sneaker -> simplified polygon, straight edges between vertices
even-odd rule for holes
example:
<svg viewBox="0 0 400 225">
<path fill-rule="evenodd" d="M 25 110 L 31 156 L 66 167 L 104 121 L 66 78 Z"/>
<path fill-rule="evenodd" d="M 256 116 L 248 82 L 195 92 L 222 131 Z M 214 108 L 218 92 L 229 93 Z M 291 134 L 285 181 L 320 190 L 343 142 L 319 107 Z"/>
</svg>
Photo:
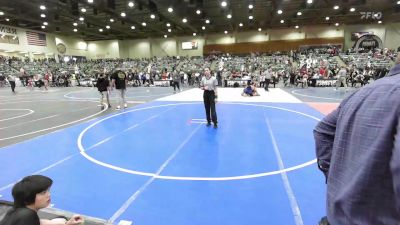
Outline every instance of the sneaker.
<svg viewBox="0 0 400 225">
<path fill-rule="evenodd" d="M 104 105 L 102 105 L 101 108 L 101 110 L 104 110 Z"/>
<path fill-rule="evenodd" d="M 209 122 L 208 121 L 206 126 L 208 127 L 211 126 L 211 123 Z"/>
<path fill-rule="evenodd" d="M 111 108 L 112 107 L 109 103 L 108 106 L 108 108 Z"/>
<path fill-rule="evenodd" d="M 124 105 L 124 108 L 127 108 L 128 106 L 126 102 Z"/>
<path fill-rule="evenodd" d="M 214 124 L 214 127 L 215 129 L 219 127 L 218 126 L 217 124 Z"/>
<path fill-rule="evenodd" d="M 120 106 L 118 106 L 117 105 L 116 110 L 120 110 Z"/>
</svg>

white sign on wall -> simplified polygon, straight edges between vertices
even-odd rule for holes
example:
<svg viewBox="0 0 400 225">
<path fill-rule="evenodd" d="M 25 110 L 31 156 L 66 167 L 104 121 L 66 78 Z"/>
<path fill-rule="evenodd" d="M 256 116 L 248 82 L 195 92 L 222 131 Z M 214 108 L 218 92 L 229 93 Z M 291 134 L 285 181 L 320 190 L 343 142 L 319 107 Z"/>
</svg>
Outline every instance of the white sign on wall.
<svg viewBox="0 0 400 225">
<path fill-rule="evenodd" d="M 198 42 L 196 41 L 193 41 L 189 42 L 182 42 L 182 49 L 185 50 L 193 50 L 198 48 Z"/>
</svg>

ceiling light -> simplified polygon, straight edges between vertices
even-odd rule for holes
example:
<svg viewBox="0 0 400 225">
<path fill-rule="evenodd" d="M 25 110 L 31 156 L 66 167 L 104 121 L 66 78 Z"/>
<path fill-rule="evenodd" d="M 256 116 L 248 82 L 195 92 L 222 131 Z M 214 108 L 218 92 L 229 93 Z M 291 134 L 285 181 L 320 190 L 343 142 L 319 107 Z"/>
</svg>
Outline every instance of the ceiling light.
<svg viewBox="0 0 400 225">
<path fill-rule="evenodd" d="M 254 6 L 251 4 L 249 4 L 248 8 L 251 9 L 253 9 Z"/>
<path fill-rule="evenodd" d="M 168 12 L 172 13 L 173 12 L 173 8 L 171 7 L 169 7 L 168 10 Z"/>
<path fill-rule="evenodd" d="M 11 20 L 8 18 L 5 19 L 7 22 Z"/>
<path fill-rule="evenodd" d="M 73 29 L 74 33 L 75 32 L 79 31 L 77 29 Z"/>
<path fill-rule="evenodd" d="M 43 18 L 45 18 L 47 16 L 44 14 L 39 15 Z"/>
<path fill-rule="evenodd" d="M 251 14 L 248 18 L 251 20 L 254 18 Z"/>
<path fill-rule="evenodd" d="M 230 15 L 229 13 L 227 16 L 228 19 L 231 19 L 232 17 L 231 13 Z"/>
<path fill-rule="evenodd" d="M 99 32 L 103 32 L 103 28 L 102 30 L 100 27 Z"/>
<path fill-rule="evenodd" d="M 242 27 L 244 25 L 241 23 L 239 23 L 239 26 Z"/>
<path fill-rule="evenodd" d="M 355 10 L 355 8 L 350 8 L 350 12 L 354 12 Z"/>
<path fill-rule="evenodd" d="M 196 10 L 196 14 L 199 14 L 197 15 L 201 14 L 201 11 L 200 10 Z"/>
<path fill-rule="evenodd" d="M 171 26 L 170 23 L 167 23 L 166 26 L 169 27 Z"/>
<path fill-rule="evenodd" d="M 298 29 L 300 27 L 297 25 L 296 24 L 295 29 Z"/>
<path fill-rule="evenodd" d="M 74 26 L 78 26 L 78 23 L 74 22 L 73 25 Z"/>
<path fill-rule="evenodd" d="M 196 36 L 196 33 L 193 33 L 193 36 Z"/>
<path fill-rule="evenodd" d="M 224 31 L 225 34 L 228 34 L 228 31 Z"/>
<path fill-rule="evenodd" d="M 282 10 L 278 10 L 277 12 L 278 14 L 282 14 L 284 12 Z"/>
<path fill-rule="evenodd" d="M 333 9 L 338 10 L 339 8 L 338 4 L 337 6 L 336 4 L 333 8 Z"/>
<path fill-rule="evenodd" d="M 397 5 L 400 5 L 400 1 L 397 1 Z"/>
<path fill-rule="evenodd" d="M 205 24 L 209 24 L 210 22 L 211 21 L 207 19 L 205 22 L 207 23 Z"/>
<path fill-rule="evenodd" d="M 185 19 L 184 17 L 182 20 L 183 23 L 186 23 L 187 21 L 186 17 Z"/>
<path fill-rule="evenodd" d="M 44 5 L 40 5 L 40 9 L 42 10 L 46 10 L 46 7 Z"/>
<path fill-rule="evenodd" d="M 126 13 L 125 12 L 121 12 L 120 16 L 121 14 L 121 17 L 125 17 L 126 15 Z"/>
<path fill-rule="evenodd" d="M 132 8 L 133 6 L 134 8 L 134 3 L 133 2 L 129 2 L 128 5 L 128 6 Z"/>
<path fill-rule="evenodd" d="M 164 38 L 167 38 L 169 36 L 165 35 L 164 34 Z"/>
<path fill-rule="evenodd" d="M 88 0 L 88 3 L 93 3 L 93 0 Z"/>
<path fill-rule="evenodd" d="M 150 17 L 151 19 L 155 19 L 155 15 L 153 14 L 151 14 Z"/>
<path fill-rule="evenodd" d="M 143 26 L 145 26 L 148 25 L 144 22 L 143 21 L 141 25 Z"/>
<path fill-rule="evenodd" d="M 325 20 L 328 21 L 330 20 L 330 17 L 326 17 Z"/>
<path fill-rule="evenodd" d="M 335 26 L 339 26 L 339 23 L 335 23 Z"/>
<path fill-rule="evenodd" d="M 110 29 L 110 26 L 108 25 L 107 24 L 106 29 Z"/>
<path fill-rule="evenodd" d="M 259 33 L 261 31 L 263 30 L 260 28 L 258 28 Z"/>
<path fill-rule="evenodd" d="M 48 22 L 43 22 L 43 25 L 47 26 L 48 24 Z"/>
<path fill-rule="evenodd" d="M 383 21 L 378 21 L 379 24 L 383 23 L 381 22 Z"/>
<path fill-rule="evenodd" d="M 300 16 L 302 15 L 302 12 L 297 12 L 297 15 Z"/>
<path fill-rule="evenodd" d="M 309 4 L 312 4 L 313 2 L 313 0 L 307 0 L 308 5 Z"/>
<path fill-rule="evenodd" d="M 135 26 L 131 26 L 131 28 L 133 31 L 136 27 Z"/>
<path fill-rule="evenodd" d="M 378 14 L 374 14 L 374 16 L 376 19 L 379 15 Z"/>
<path fill-rule="evenodd" d="M 279 22 L 283 24 L 283 23 L 286 21 L 282 20 Z"/>
<path fill-rule="evenodd" d="M 84 21 L 84 18 L 82 17 L 79 18 L 80 21 Z"/>
<path fill-rule="evenodd" d="M 207 28 L 204 26 L 202 26 L 202 30 L 205 30 Z"/>
<path fill-rule="evenodd" d="M 4 12 L 0 11 L 0 15 L 3 16 L 4 14 Z"/>
<path fill-rule="evenodd" d="M 82 7 L 81 12 L 85 13 L 87 11 L 85 10 L 87 9 L 83 8 Z"/>
<path fill-rule="evenodd" d="M 168 32 L 172 32 L 172 31 L 169 27 Z"/>
<path fill-rule="evenodd" d="M 43 29 L 47 28 L 45 26 L 41 26 L 42 30 Z"/>
<path fill-rule="evenodd" d="M 112 18 L 108 21 L 113 22 L 114 22 L 114 18 L 113 20 Z"/>
<path fill-rule="evenodd" d="M 227 2 L 226 1 L 222 1 L 221 4 L 222 7 L 226 7 L 227 6 Z"/>
</svg>

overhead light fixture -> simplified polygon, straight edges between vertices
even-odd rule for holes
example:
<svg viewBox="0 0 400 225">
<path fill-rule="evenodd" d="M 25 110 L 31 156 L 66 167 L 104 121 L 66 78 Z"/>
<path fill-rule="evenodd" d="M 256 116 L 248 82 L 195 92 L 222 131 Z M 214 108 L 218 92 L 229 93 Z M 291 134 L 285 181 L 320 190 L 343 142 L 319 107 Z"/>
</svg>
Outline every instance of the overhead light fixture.
<svg viewBox="0 0 400 225">
<path fill-rule="evenodd" d="M 297 15 L 300 16 L 302 15 L 302 12 L 298 11 L 300 12 L 297 12 Z"/>
<path fill-rule="evenodd" d="M 46 10 L 46 6 L 42 5 L 40 5 L 40 9 L 42 10 Z"/>
<path fill-rule="evenodd" d="M 251 14 L 248 18 L 251 20 L 254 18 Z"/>
<path fill-rule="evenodd" d="M 170 23 L 167 23 L 166 26 L 169 27 L 171 26 Z"/>
<path fill-rule="evenodd" d="M 397 5 L 400 5 L 400 1 L 397 1 Z"/>
<path fill-rule="evenodd" d="M 183 23 L 186 23 L 187 21 L 186 17 L 185 19 L 184 17 L 182 20 Z"/>
<path fill-rule="evenodd" d="M 169 7 L 168 10 L 168 12 L 172 13 L 173 12 L 173 8 L 171 7 Z"/>
<path fill-rule="evenodd" d="M 376 19 L 379 15 L 378 14 L 374 14 L 374 16 Z"/>
<path fill-rule="evenodd" d="M 204 22 L 207 24 L 211 23 L 210 22 L 210 20 L 208 19 Z"/>
<path fill-rule="evenodd" d="M 296 24 L 295 29 L 298 29 L 300 27 L 297 25 Z"/>
<path fill-rule="evenodd" d="M 137 28 L 135 26 L 131 26 L 132 31 L 133 30 Z"/>
<path fill-rule="evenodd" d="M 198 34 L 194 33 L 193 32 L 193 36 L 196 36 Z"/>
<path fill-rule="evenodd" d="M 249 4 L 248 8 L 251 9 L 253 9 L 254 6 L 251 4 Z"/>
<path fill-rule="evenodd" d="M 48 22 L 43 22 L 43 25 L 47 26 L 48 24 Z"/>
<path fill-rule="evenodd" d="M 15 36 L 11 39 L 15 40 L 17 37 L 18 36 Z"/>
<path fill-rule="evenodd" d="M 278 10 L 277 12 L 278 14 L 282 14 L 284 12 L 282 10 Z"/>
<path fill-rule="evenodd" d="M 337 6 L 336 4 L 333 8 L 333 9 L 338 10 L 339 8 L 338 4 Z"/>
<path fill-rule="evenodd" d="M 239 26 L 242 27 L 243 25 L 243 23 L 239 23 Z"/>
<path fill-rule="evenodd" d="M 281 21 L 279 22 L 283 24 L 285 21 L 283 20 L 279 20 Z"/>
<path fill-rule="evenodd" d="M 74 33 L 75 32 L 79 31 L 77 29 L 73 29 Z"/>
<path fill-rule="evenodd" d="M 168 32 L 172 32 L 172 31 L 169 27 Z"/>
<path fill-rule="evenodd" d="M 88 0 L 88 3 L 93 3 L 93 0 Z"/>
<path fill-rule="evenodd" d="M 325 20 L 328 21 L 330 20 L 330 17 L 326 17 Z"/>
<path fill-rule="evenodd" d="M 350 12 L 354 12 L 356 9 L 352 7 L 351 9 L 350 7 Z"/>
<path fill-rule="evenodd" d="M 78 26 L 78 23 L 74 22 L 73 25 L 74 26 Z"/>
<path fill-rule="evenodd" d="M 11 20 L 8 18 L 5 19 L 7 22 Z"/>
<path fill-rule="evenodd" d="M 381 24 L 382 22 L 383 21 L 378 21 L 378 24 Z"/>
<path fill-rule="evenodd" d="M 133 6 L 134 8 L 134 3 L 133 2 L 129 2 L 128 5 L 128 6 L 132 8 Z"/>
<path fill-rule="evenodd" d="M 335 26 L 339 26 L 339 23 L 335 23 Z"/>
<path fill-rule="evenodd" d="M 313 0 L 307 0 L 307 4 L 312 4 L 313 2 Z"/>
<path fill-rule="evenodd" d="M 222 7 L 226 7 L 227 6 L 227 2 L 226 1 L 222 1 L 221 4 Z"/>
<path fill-rule="evenodd" d="M 43 18 L 45 18 L 47 16 L 44 14 L 39 15 Z"/>
<path fill-rule="evenodd" d="M 83 8 L 82 7 L 81 12 L 85 13 L 87 11 L 85 10 L 87 9 Z"/>
<path fill-rule="evenodd" d="M 102 30 L 100 27 L 99 32 L 103 32 L 103 28 Z"/>
<path fill-rule="evenodd" d="M 229 13 L 227 16 L 228 19 L 231 19 L 232 17 L 231 13 L 230 15 Z"/>
<path fill-rule="evenodd" d="M 45 29 L 47 27 L 45 26 L 41 26 L 42 29 Z"/>
<path fill-rule="evenodd" d="M 143 21 L 141 25 L 143 26 L 145 26 L 148 25 L 144 22 Z"/>
<path fill-rule="evenodd" d="M 151 19 L 155 19 L 155 15 L 153 14 L 151 14 L 150 17 Z"/>
<path fill-rule="evenodd" d="M 113 22 L 114 22 L 114 18 L 113 20 L 112 18 L 108 21 Z"/>
<path fill-rule="evenodd" d="M 0 16 L 3 16 L 4 14 L 4 12 L 0 11 Z"/>
<path fill-rule="evenodd" d="M 197 15 L 201 14 L 201 11 L 200 10 L 196 10 L 196 14 L 199 14 Z"/>
<path fill-rule="evenodd" d="M 121 14 L 121 17 L 126 17 L 126 13 L 125 12 L 121 12 L 120 16 Z"/>
<path fill-rule="evenodd" d="M 106 29 L 110 29 L 110 26 L 108 25 L 107 24 Z"/>
<path fill-rule="evenodd" d="M 205 30 L 207 28 L 204 26 L 202 26 L 202 30 Z"/>
<path fill-rule="evenodd" d="M 169 36 L 165 35 L 164 34 L 164 38 L 167 38 Z"/>
<path fill-rule="evenodd" d="M 258 31 L 261 32 L 263 30 L 260 28 L 258 28 Z"/>
<path fill-rule="evenodd" d="M 84 18 L 82 17 L 79 18 L 80 21 L 84 21 Z"/>
<path fill-rule="evenodd" d="M 224 31 L 225 34 L 228 34 L 228 31 Z"/>
</svg>

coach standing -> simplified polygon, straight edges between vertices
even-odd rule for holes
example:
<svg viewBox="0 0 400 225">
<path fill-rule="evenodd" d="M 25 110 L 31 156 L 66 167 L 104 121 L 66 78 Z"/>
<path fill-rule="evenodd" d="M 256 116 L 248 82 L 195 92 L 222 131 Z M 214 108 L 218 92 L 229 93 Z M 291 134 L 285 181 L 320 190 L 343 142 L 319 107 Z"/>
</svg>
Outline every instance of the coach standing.
<svg viewBox="0 0 400 225">
<path fill-rule="evenodd" d="M 210 71 L 207 67 L 204 72 L 204 75 L 201 81 L 200 86 L 203 91 L 204 89 L 204 93 L 203 96 L 207 119 L 207 126 L 211 126 L 211 119 L 214 124 L 214 128 L 217 128 L 218 126 L 216 110 L 215 103 L 217 96 L 217 87 L 218 83 L 217 79 L 210 74 Z"/>
</svg>

